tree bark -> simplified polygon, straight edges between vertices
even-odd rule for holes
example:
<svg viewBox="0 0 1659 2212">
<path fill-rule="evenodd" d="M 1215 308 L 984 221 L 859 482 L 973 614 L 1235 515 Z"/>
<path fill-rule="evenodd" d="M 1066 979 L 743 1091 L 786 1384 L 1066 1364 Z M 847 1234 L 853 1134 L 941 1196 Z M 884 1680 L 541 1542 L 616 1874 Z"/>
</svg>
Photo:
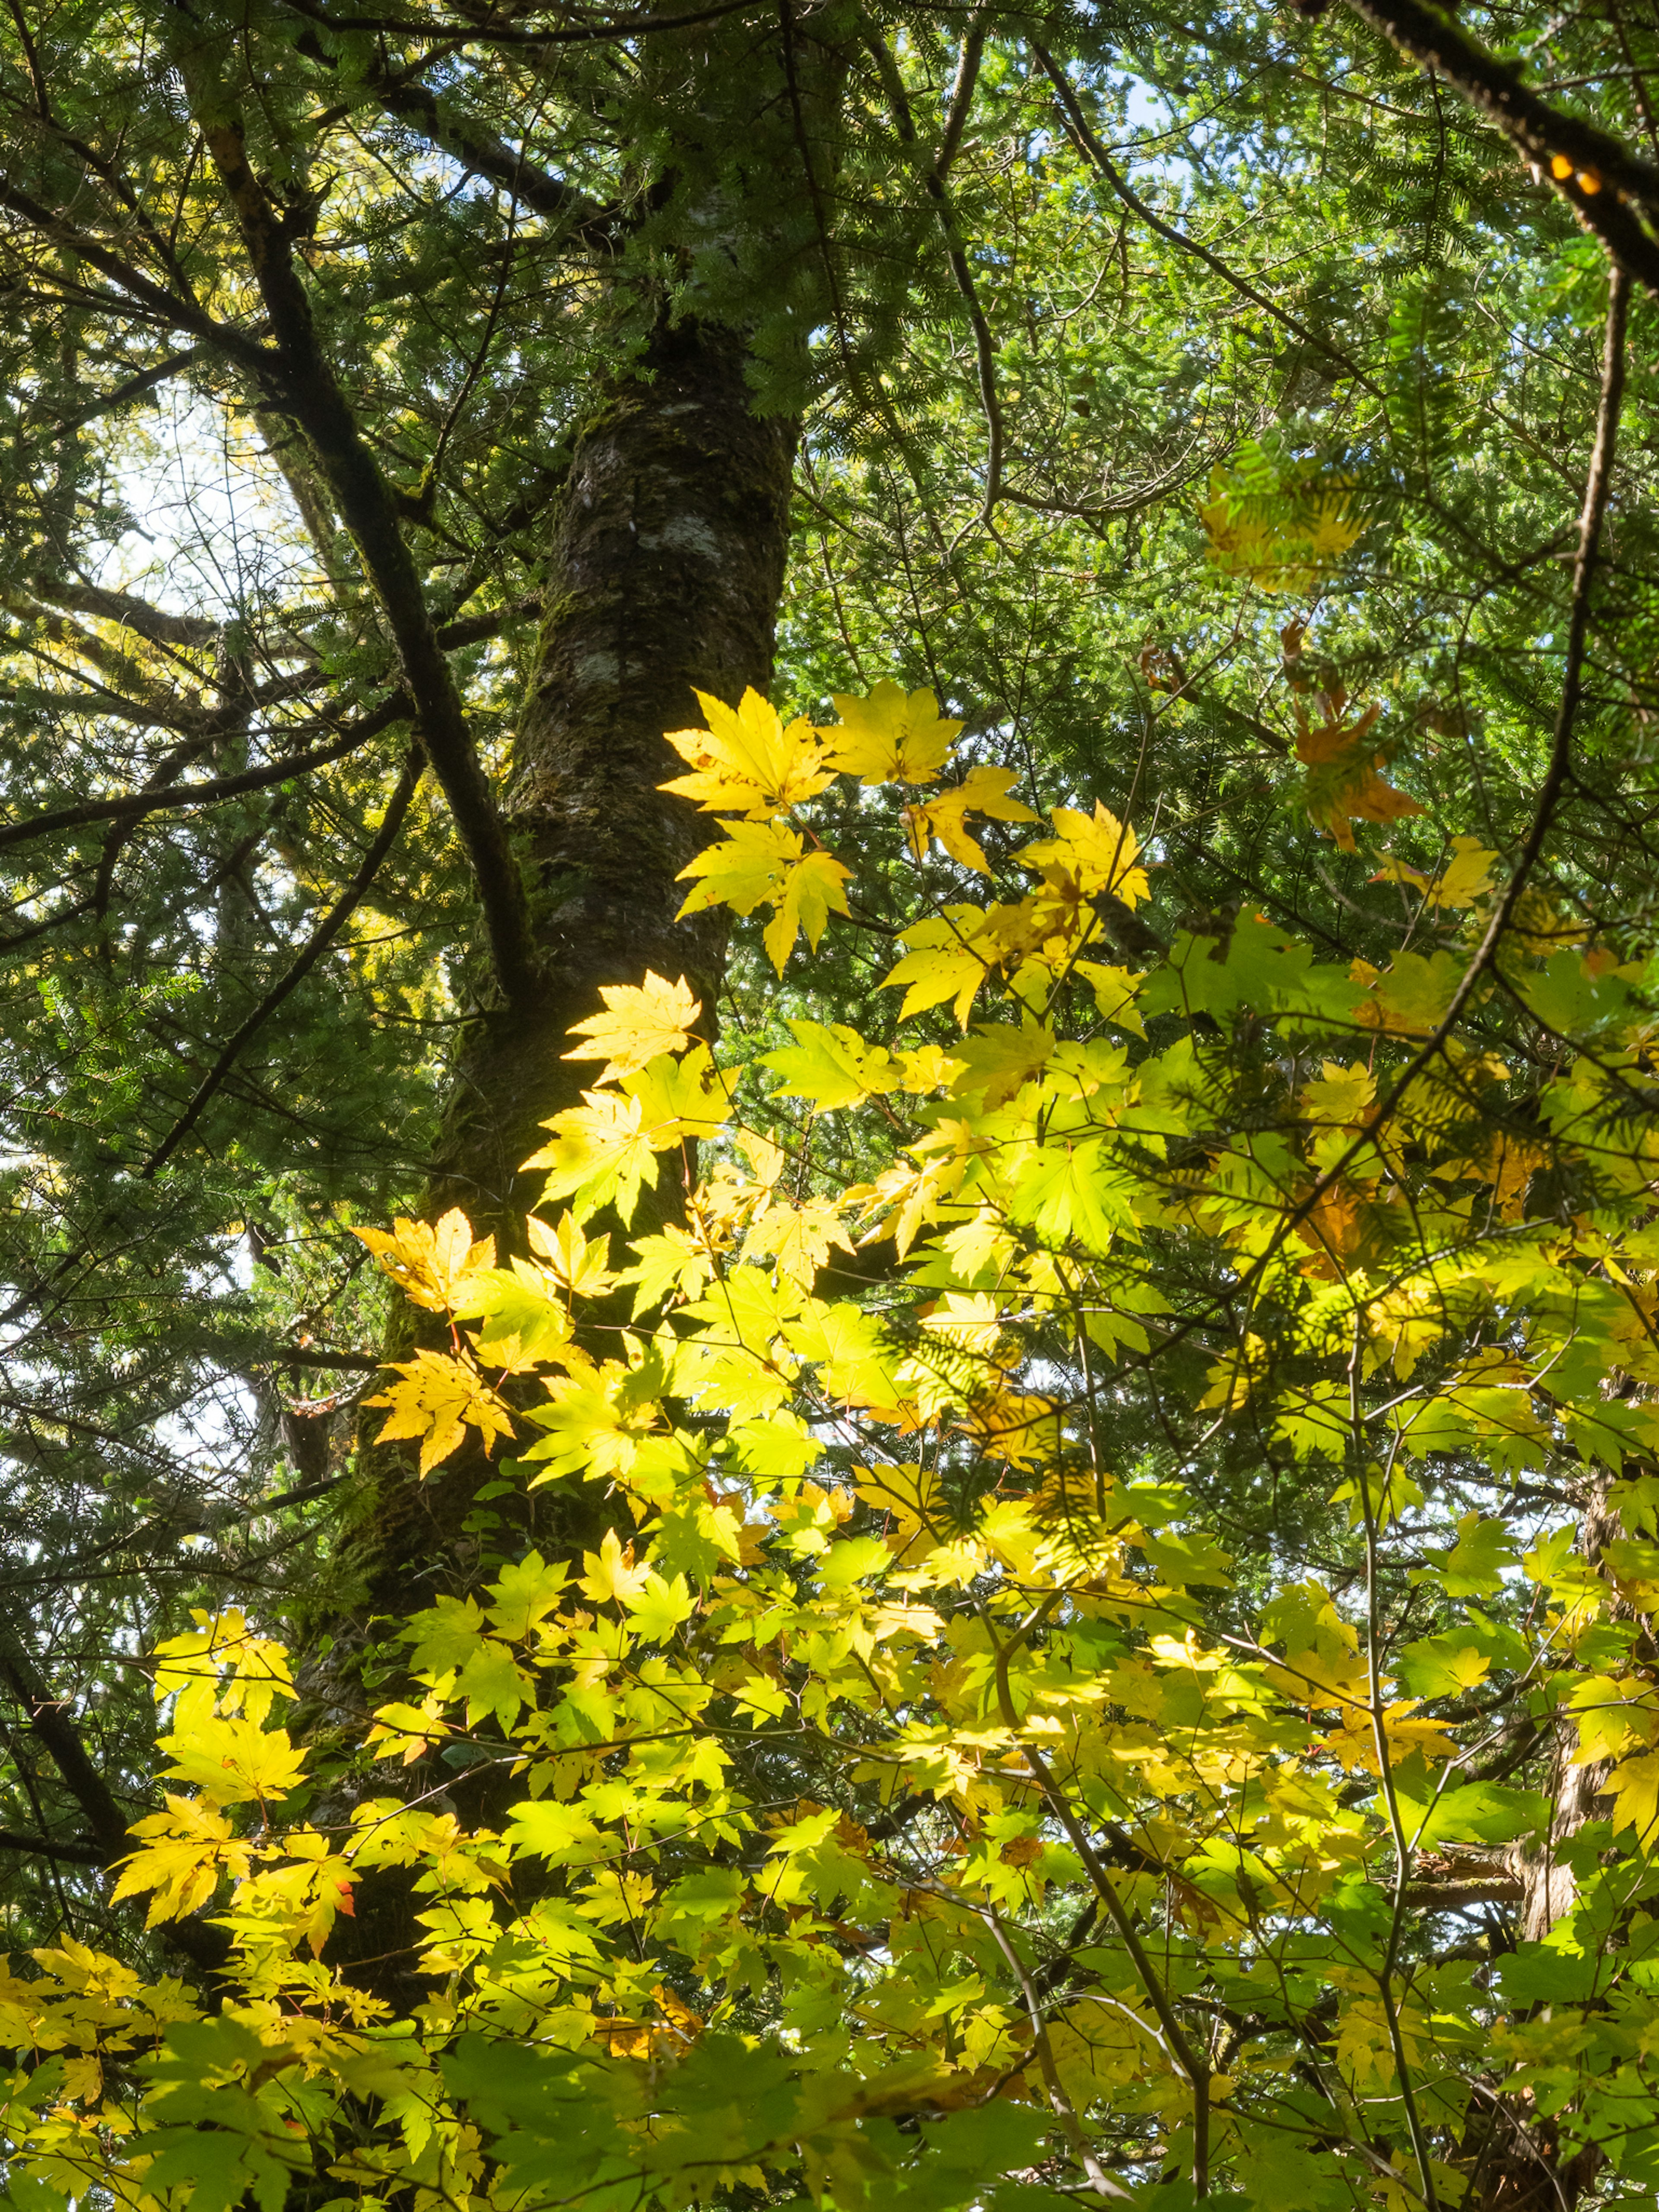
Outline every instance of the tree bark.
<svg viewBox="0 0 1659 2212">
<path fill-rule="evenodd" d="M 713 823 L 658 787 L 683 766 L 664 734 L 702 721 L 697 690 L 735 703 L 747 686 L 769 690 L 787 546 L 795 422 L 752 410 L 742 334 L 714 323 L 659 324 L 637 369 L 615 378 L 577 441 L 554 531 L 544 629 L 517 737 L 505 810 L 527 873 L 544 985 L 534 1004 L 489 1007 L 471 1025 L 458 1058 L 426 1210 L 430 1218 L 457 1206 L 504 1250 L 516 1246 L 541 1180 L 520 1164 L 544 1140 L 541 1125 L 593 1082 L 592 1064 L 565 1060 L 570 1024 L 598 1007 L 601 984 L 640 981 L 647 969 L 690 981 L 711 1035 L 723 973 L 725 931 L 715 915 L 675 920 L 685 891 L 678 874 L 712 832 Z M 372 1612 L 404 1612 L 465 1579 L 474 1546 L 464 1527 L 491 1466 L 469 1452 L 420 1483 L 402 1456 L 378 1458 L 376 1498 L 361 1546 Z"/>
<path fill-rule="evenodd" d="M 674 921 L 685 892 L 678 873 L 708 837 L 708 821 L 657 787 L 684 768 L 663 733 L 701 723 L 696 690 L 735 704 L 746 686 L 768 690 L 786 551 L 795 422 L 751 411 L 741 334 L 714 324 L 659 325 L 636 374 L 614 382 L 578 441 L 556 527 L 542 638 L 521 720 L 506 808 L 527 865 L 546 987 L 536 1007 L 484 1012 L 466 1039 L 454 1077 L 431 1206 L 460 1206 L 481 1233 L 523 1212 L 540 1186 L 520 1164 L 542 1141 L 540 1124 L 592 1081 L 594 1069 L 563 1062 L 569 1024 L 596 1008 L 600 984 L 639 981 L 647 969 L 690 980 L 711 1021 L 723 969 L 724 930 L 714 915 Z"/>
</svg>

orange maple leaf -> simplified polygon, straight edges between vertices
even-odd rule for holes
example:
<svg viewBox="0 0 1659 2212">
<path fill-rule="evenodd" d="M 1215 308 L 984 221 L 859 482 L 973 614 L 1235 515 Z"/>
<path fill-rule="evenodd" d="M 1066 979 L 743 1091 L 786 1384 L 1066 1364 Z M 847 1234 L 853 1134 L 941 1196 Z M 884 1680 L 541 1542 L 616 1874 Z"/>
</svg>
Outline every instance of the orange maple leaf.
<svg viewBox="0 0 1659 2212">
<path fill-rule="evenodd" d="M 1356 850 L 1352 825 L 1356 819 L 1381 823 L 1422 811 L 1420 804 L 1391 786 L 1377 772 L 1384 758 L 1367 741 L 1382 710 L 1379 705 L 1370 706 L 1351 724 L 1346 722 L 1346 692 L 1339 685 L 1318 696 L 1327 719 L 1314 725 L 1299 699 L 1296 702 L 1297 756 L 1310 771 L 1304 784 L 1309 815 L 1317 826 L 1328 829 L 1340 848 Z"/>
</svg>

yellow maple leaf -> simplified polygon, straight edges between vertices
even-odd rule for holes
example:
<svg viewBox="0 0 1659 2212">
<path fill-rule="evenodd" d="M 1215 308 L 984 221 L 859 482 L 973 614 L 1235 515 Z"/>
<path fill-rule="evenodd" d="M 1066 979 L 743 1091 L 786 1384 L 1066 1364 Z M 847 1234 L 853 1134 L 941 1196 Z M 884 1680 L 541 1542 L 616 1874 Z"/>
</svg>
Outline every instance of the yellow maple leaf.
<svg viewBox="0 0 1659 2212">
<path fill-rule="evenodd" d="M 991 872 L 983 848 L 964 827 L 965 817 L 970 812 L 1011 822 L 1030 822 L 1041 818 L 1030 808 L 1009 795 L 1018 771 L 978 765 L 969 770 L 962 784 L 939 793 L 933 799 L 904 807 L 902 815 L 910 850 L 917 860 L 924 860 L 933 839 L 962 864 L 986 875 Z"/>
<path fill-rule="evenodd" d="M 777 814 L 823 790 L 833 778 L 824 767 L 817 732 L 802 718 L 784 725 L 775 709 L 750 686 L 735 710 L 701 690 L 696 695 L 708 720 L 706 728 L 666 732 L 666 740 L 690 765 L 693 772 L 665 783 L 661 788 L 692 799 L 705 811 L 743 814 L 750 823 L 765 823 Z"/>
<path fill-rule="evenodd" d="M 617 1600 L 627 1604 L 646 1589 L 653 1571 L 647 1565 L 635 1565 L 632 1543 L 623 1548 L 614 1529 L 606 1531 L 599 1553 L 585 1552 L 583 1559 L 584 1574 L 577 1584 L 583 1593 L 599 1603 Z"/>
<path fill-rule="evenodd" d="M 241 1607 L 231 1607 L 216 1614 L 192 1607 L 195 1629 L 160 1643 L 155 1649 L 154 1693 L 158 1703 L 175 1695 L 173 1728 L 183 1730 L 216 1709 L 228 1713 L 240 1711 L 252 1722 L 262 1725 L 276 1697 L 295 1696 L 286 1648 L 282 1644 L 249 1631 Z M 219 1677 L 228 1668 L 232 1677 L 221 1692 Z"/>
<path fill-rule="evenodd" d="M 1367 963 L 1358 959 L 1351 964 L 1351 977 L 1373 995 L 1356 1004 L 1352 1015 L 1360 1026 L 1397 1036 L 1428 1035 L 1439 1024 L 1462 977 L 1464 963 L 1455 953 L 1443 949 L 1424 957 L 1406 950 L 1397 953 L 1389 971 L 1381 975 Z"/>
<path fill-rule="evenodd" d="M 951 1097 L 961 1097 L 983 1091 L 985 1109 L 989 1112 L 1017 1094 L 1024 1084 L 1047 1065 L 1055 1048 L 1055 1036 L 1047 1026 L 1027 1017 L 1018 1026 L 1005 1024 L 976 1026 L 960 1048 L 961 1068 L 951 1084 Z"/>
<path fill-rule="evenodd" d="M 676 919 L 721 904 L 746 915 L 764 902 L 773 904 L 775 913 L 763 934 L 765 948 L 781 975 L 799 931 L 805 929 L 811 945 L 816 949 L 830 912 L 848 912 L 844 887 L 852 872 L 826 851 L 806 852 L 799 834 L 775 823 L 743 822 L 733 825 L 726 840 L 701 852 L 679 874 L 679 879 L 699 878 Z"/>
<path fill-rule="evenodd" d="M 1382 759 L 1370 735 L 1382 711 L 1375 703 L 1350 724 L 1346 720 L 1346 694 L 1340 685 L 1319 695 L 1326 720 L 1312 723 L 1302 700 L 1296 700 L 1297 756 L 1309 769 L 1304 794 L 1310 818 L 1319 827 L 1328 830 L 1341 850 L 1356 850 L 1352 824 L 1356 820 L 1381 823 L 1422 812 L 1421 805 L 1387 783 L 1376 771 Z"/>
<path fill-rule="evenodd" d="M 773 1256 L 782 1272 L 810 1288 L 832 1249 L 850 1250 L 854 1248 L 842 1226 L 835 1202 L 826 1200 L 810 1200 L 799 1207 L 775 1199 L 757 1215 L 748 1231 L 744 1249 L 746 1257 Z"/>
<path fill-rule="evenodd" d="M 817 733 L 826 744 L 826 759 L 835 769 L 856 775 L 868 786 L 896 781 L 914 784 L 936 781 L 963 726 L 959 720 L 939 718 L 935 694 L 925 689 L 907 695 L 898 683 L 885 678 L 863 699 L 844 695 L 831 695 L 842 723 Z"/>
<path fill-rule="evenodd" d="M 763 933 L 763 945 L 779 975 L 782 974 L 797 935 L 804 930 L 811 947 L 816 950 L 830 912 L 848 913 L 844 887 L 852 872 L 829 853 L 811 853 L 787 872 L 775 915 Z"/>
<path fill-rule="evenodd" d="M 601 1296 L 617 1280 L 609 1266 L 611 1238 L 608 1233 L 592 1241 L 568 1209 L 553 1225 L 532 1214 L 525 1224 L 532 1250 L 569 1296 Z"/>
<path fill-rule="evenodd" d="M 154 1893 L 146 1923 L 149 1927 L 186 1917 L 212 1898 L 222 1873 L 240 1880 L 246 1875 L 253 1857 L 253 1846 L 234 1834 L 229 1822 L 214 1802 L 169 1794 L 164 1796 L 165 1810 L 134 1823 L 128 1832 L 142 1840 L 142 1847 L 125 1860 L 112 1898 L 114 1902 L 147 1892 Z"/>
<path fill-rule="evenodd" d="M 621 1089 L 585 1091 L 581 1106 L 566 1109 L 542 1125 L 555 1139 L 521 1164 L 526 1170 L 547 1170 L 546 1198 L 572 1198 L 575 1214 L 584 1219 L 601 1205 L 614 1204 L 624 1222 L 631 1221 L 641 1187 L 654 1188 L 659 1176 L 654 1155 L 689 1139 L 708 1139 L 724 1125 L 741 1067 L 714 1069 L 708 1047 L 697 1046 L 678 1060 L 664 1056 L 624 1079 Z"/>
<path fill-rule="evenodd" d="M 1498 855 L 1472 836 L 1461 836 L 1451 839 L 1452 856 L 1434 878 L 1393 854 L 1385 855 L 1382 866 L 1370 880 L 1406 882 L 1421 892 L 1431 908 L 1462 908 L 1472 905 L 1494 887 L 1491 870 Z"/>
<path fill-rule="evenodd" d="M 946 1000 L 954 1000 L 953 1013 L 965 1030 L 974 1000 L 994 963 L 975 949 L 973 938 L 987 920 L 983 908 L 957 904 L 907 927 L 903 936 L 906 954 L 884 978 L 880 988 L 905 988 L 906 994 L 900 1009 L 900 1020 Z"/>
<path fill-rule="evenodd" d="M 364 1403 L 388 1408 L 388 1417 L 376 1440 L 421 1439 L 419 1470 L 422 1477 L 459 1449 L 469 1425 L 480 1431 L 487 1456 L 496 1437 L 511 1437 L 513 1431 L 509 1412 L 476 1370 L 460 1360 L 422 1348 L 407 1362 L 390 1363 L 403 1379 Z"/>
<path fill-rule="evenodd" d="M 768 822 L 744 822 L 731 824 L 722 840 L 702 849 L 679 873 L 678 880 L 696 880 L 696 887 L 689 893 L 676 919 L 719 905 L 727 905 L 738 914 L 748 915 L 761 902 L 775 898 L 787 870 L 799 860 L 805 848 L 800 835 L 786 825 Z"/>
<path fill-rule="evenodd" d="M 1142 1037 L 1146 1035 L 1144 1021 L 1135 1005 L 1136 992 L 1145 975 L 1117 965 L 1079 958 L 1073 962 L 1073 972 L 1093 989 L 1097 1009 L 1103 1018 Z"/>
<path fill-rule="evenodd" d="M 1429 894 L 1430 902 L 1438 908 L 1462 908 L 1469 906 L 1492 889 L 1492 864 L 1499 857 L 1495 851 L 1484 847 L 1477 837 L 1462 835 L 1451 839 L 1453 857 L 1445 864 Z"/>
<path fill-rule="evenodd" d="M 1659 1822 L 1659 1753 L 1650 1752 L 1624 1760 L 1614 1771 L 1608 1782 L 1615 1800 L 1611 1823 L 1615 1836 L 1628 1826 L 1636 1829 L 1645 1845 Z"/>
<path fill-rule="evenodd" d="M 1054 807 L 1048 818 L 1055 837 L 1026 847 L 1018 856 L 1026 865 L 1039 868 L 1045 863 L 1058 863 L 1073 876 L 1085 896 L 1110 893 L 1132 908 L 1149 896 L 1150 887 L 1146 871 L 1137 865 L 1139 848 L 1134 831 L 1097 801 L 1092 816 L 1068 807 Z"/>
<path fill-rule="evenodd" d="M 356 1226 L 351 1231 L 374 1253 L 378 1265 L 414 1304 L 431 1310 L 450 1311 L 464 1302 L 471 1279 L 495 1266 L 495 1243 L 492 1236 L 473 1243 L 467 1217 L 453 1208 L 434 1224 L 398 1217 L 392 1232 Z"/>
<path fill-rule="evenodd" d="M 684 1049 L 702 1006 L 683 977 L 674 985 L 647 969 L 643 986 L 611 985 L 599 987 L 605 1011 L 572 1025 L 567 1033 L 587 1040 L 562 1056 L 567 1060 L 599 1059 L 606 1061 L 599 1079 L 601 1083 L 634 1073 L 662 1054 L 678 1054 Z"/>
<path fill-rule="evenodd" d="M 191 1783 L 216 1805 L 272 1801 L 286 1796 L 301 1778 L 306 1754 L 303 1747 L 294 1746 L 284 1729 L 265 1730 L 243 1719 L 224 1719 L 215 1717 L 198 1723 L 188 1733 L 173 1732 L 157 1740 L 173 1762 L 166 1779 Z"/>
<path fill-rule="evenodd" d="M 553 1133 L 554 1140 L 521 1163 L 525 1170 L 547 1169 L 546 1198 L 576 1197 L 583 1214 L 613 1200 L 624 1222 L 631 1220 L 641 1183 L 653 1188 L 658 1176 L 651 1132 L 644 1127 L 641 1098 L 599 1090 L 583 1093 L 583 1105 L 566 1109 L 543 1126 Z"/>
<path fill-rule="evenodd" d="M 1429 1763 L 1455 1757 L 1457 1747 L 1448 1733 L 1448 1723 L 1429 1717 L 1414 1717 L 1416 1700 L 1404 1700 L 1389 1704 L 1382 1716 L 1391 1767 L 1417 1753 Z M 1364 1771 L 1376 1775 L 1380 1771 L 1375 1729 L 1370 1712 L 1351 1709 L 1345 1716 L 1341 1726 L 1322 1741 L 1348 1771 Z"/>
<path fill-rule="evenodd" d="M 64 2060 L 63 2093 L 65 2100 L 80 2102 L 84 2106 L 96 2103 L 102 2096 L 104 2075 L 101 2060 L 95 2055 L 82 2055 Z"/>
<path fill-rule="evenodd" d="M 1350 1067 L 1329 1060 L 1323 1062 L 1321 1077 L 1310 1081 L 1298 1096 L 1305 1118 L 1318 1125 L 1344 1128 L 1359 1126 L 1376 1097 L 1375 1075 L 1361 1063 Z"/>
<path fill-rule="evenodd" d="M 617 1362 L 607 1361 L 600 1367 L 578 1367 L 570 1376 L 547 1378 L 548 1404 L 532 1409 L 526 1418 L 549 1433 L 524 1453 L 527 1462 L 552 1462 L 547 1472 L 532 1479 L 532 1488 L 573 1471 L 594 1478 L 626 1478 L 633 1468 L 641 1438 L 660 1425 L 660 1407 L 633 1374 Z"/>
<path fill-rule="evenodd" d="M 947 1086 L 962 1063 L 935 1043 L 899 1052 L 898 1058 L 902 1072 L 898 1087 L 906 1092 L 921 1097 Z"/>
</svg>

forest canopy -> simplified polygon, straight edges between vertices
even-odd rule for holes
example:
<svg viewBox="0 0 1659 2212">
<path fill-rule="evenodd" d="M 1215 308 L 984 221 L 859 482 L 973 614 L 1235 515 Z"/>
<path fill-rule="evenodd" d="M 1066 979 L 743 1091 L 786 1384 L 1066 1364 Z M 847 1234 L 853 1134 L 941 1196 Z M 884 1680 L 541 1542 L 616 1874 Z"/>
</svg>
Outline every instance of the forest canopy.
<svg viewBox="0 0 1659 2212">
<path fill-rule="evenodd" d="M 1652 339 L 1659 276 L 1656 31 L 1636 15 L 1370 0 L 1193 13 L 726 0 L 707 6 L 10 3 L 0 34 L 0 691 L 1 1535 L 0 2160 L 21 2212 L 501 2212 L 1220 2206 L 1551 2212 L 1658 2192 L 1659 1291 Z"/>
</svg>

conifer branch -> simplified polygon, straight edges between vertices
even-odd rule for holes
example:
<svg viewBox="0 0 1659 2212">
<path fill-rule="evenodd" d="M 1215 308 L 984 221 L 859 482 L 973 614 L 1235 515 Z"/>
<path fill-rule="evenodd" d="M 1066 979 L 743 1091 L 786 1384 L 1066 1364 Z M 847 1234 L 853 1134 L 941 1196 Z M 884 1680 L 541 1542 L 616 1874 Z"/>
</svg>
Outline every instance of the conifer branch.
<svg viewBox="0 0 1659 2212">
<path fill-rule="evenodd" d="M 1659 211 L 1659 167 L 1633 152 L 1601 127 L 1553 106 L 1520 82 L 1520 64 L 1502 61 L 1424 0 L 1346 0 L 1350 9 L 1400 52 L 1443 79 L 1470 105 L 1504 133 L 1570 205 L 1583 228 L 1600 239 L 1611 256 L 1650 293 L 1659 299 L 1659 243 L 1638 218 L 1631 203 Z"/>
<path fill-rule="evenodd" d="M 481 125 L 457 116 L 451 104 L 425 85 L 400 79 L 385 68 L 374 66 L 364 80 L 380 106 L 462 165 L 541 216 L 562 225 L 562 240 L 580 243 L 603 253 L 615 253 L 622 243 L 623 228 L 617 208 L 605 206 L 551 173 Z"/>
<path fill-rule="evenodd" d="M 1158 215 L 1133 189 L 1112 161 L 1103 143 L 1088 122 L 1070 79 L 1036 39 L 1029 39 L 1030 48 L 1054 87 L 1066 134 L 1089 164 L 1097 170 L 1127 208 L 1164 240 L 1200 260 L 1226 284 L 1300 341 L 1323 354 L 1374 398 L 1382 398 L 1381 390 L 1349 354 L 1267 297 L 1212 250 Z"/>
<path fill-rule="evenodd" d="M 100 822 L 130 822 L 149 813 L 211 805 L 264 789 L 347 757 L 389 726 L 410 719 L 414 710 L 408 696 L 399 690 L 328 744 L 303 752 L 283 756 L 260 767 L 228 776 L 137 792 L 110 799 L 88 801 L 0 827 L 0 850 L 10 849 L 55 833 Z"/>
<path fill-rule="evenodd" d="M 975 349 L 977 387 L 987 429 L 986 479 L 981 517 L 988 522 L 1002 496 L 1006 428 L 994 368 L 998 343 L 983 307 L 945 179 L 936 159 L 923 173 L 923 185 L 934 208 L 954 283 L 966 310 Z M 878 27 L 866 18 L 861 27 L 866 44 L 875 62 L 900 139 L 908 149 L 915 149 L 918 141 L 908 100 L 896 64 Z M 979 59 L 975 52 L 973 67 L 963 82 L 961 104 L 963 118 L 971 96 Z"/>
<path fill-rule="evenodd" d="M 313 968 L 369 890 L 400 830 L 425 764 L 418 751 L 411 750 L 389 801 L 379 829 L 356 875 L 279 981 L 266 993 L 226 1043 L 183 1112 L 139 1172 L 142 1180 L 150 1180 L 185 1139 L 249 1042 Z"/>
</svg>

